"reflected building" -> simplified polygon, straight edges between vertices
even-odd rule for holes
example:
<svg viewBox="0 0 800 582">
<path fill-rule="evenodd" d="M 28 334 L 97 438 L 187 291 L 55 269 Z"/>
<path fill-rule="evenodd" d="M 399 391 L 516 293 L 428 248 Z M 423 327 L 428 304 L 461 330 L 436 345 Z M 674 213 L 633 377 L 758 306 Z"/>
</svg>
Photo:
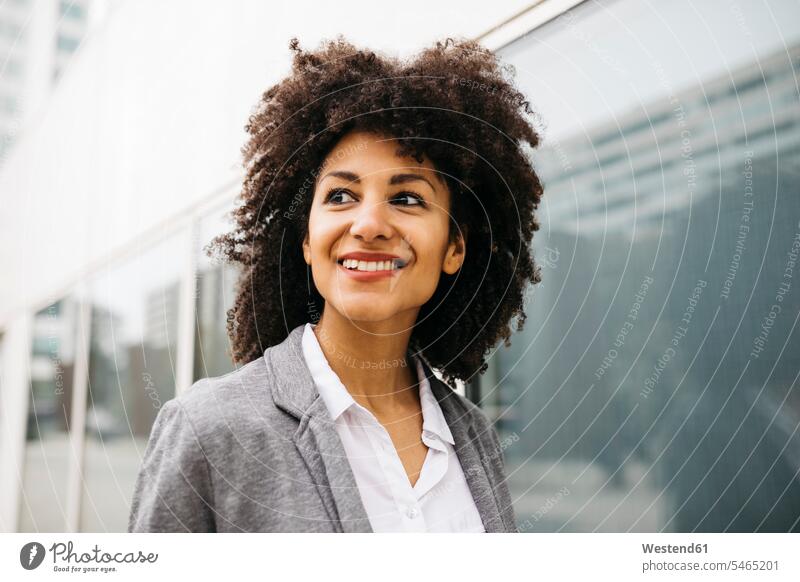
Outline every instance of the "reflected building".
<svg viewBox="0 0 800 582">
<path fill-rule="evenodd" d="M 543 283 L 531 292 L 526 329 L 514 336 L 511 347 L 497 349 L 495 369 L 483 386 L 504 435 L 521 439 L 505 453 L 511 465 L 513 495 L 521 520 L 537 512 L 562 486 L 574 493 L 528 530 L 689 531 L 783 531 L 800 529 L 799 438 L 800 415 L 795 358 L 800 346 L 794 326 L 800 310 L 800 294 L 796 290 L 781 297 L 782 315 L 770 323 L 769 337 L 760 344 L 758 338 L 780 291 L 800 228 L 800 104 L 797 81 L 800 47 L 792 46 L 697 86 L 672 93 L 665 84 L 665 96 L 576 136 L 546 145 L 534 158 L 545 183 L 546 222 L 535 243 L 536 257 L 557 256 L 557 263 L 543 266 Z"/>
<path fill-rule="evenodd" d="M 220 376 L 237 369 L 232 360 L 231 343 L 227 333 L 228 310 L 232 307 L 235 297 L 235 287 L 240 270 L 234 264 L 209 264 L 199 271 L 196 283 L 197 287 L 194 365 L 194 379 L 198 380 L 202 378 Z"/>
<path fill-rule="evenodd" d="M 19 508 L 19 531 L 59 531 L 65 527 L 67 483 L 71 458 L 69 447 L 70 420 L 72 413 L 73 383 L 76 354 L 75 341 L 79 318 L 79 302 L 72 297 L 66 297 L 39 311 L 33 319 L 33 327 L 30 366 L 30 385 L 25 450 L 25 461 L 22 479 L 25 495 L 21 498 Z"/>
</svg>

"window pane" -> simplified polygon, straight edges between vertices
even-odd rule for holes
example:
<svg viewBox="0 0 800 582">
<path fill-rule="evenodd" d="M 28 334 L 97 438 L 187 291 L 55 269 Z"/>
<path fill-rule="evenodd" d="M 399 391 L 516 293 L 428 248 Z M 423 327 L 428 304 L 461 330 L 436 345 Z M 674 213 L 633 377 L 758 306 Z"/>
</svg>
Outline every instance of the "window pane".
<svg viewBox="0 0 800 582">
<path fill-rule="evenodd" d="M 69 446 L 69 426 L 73 389 L 73 379 L 79 310 L 78 302 L 71 297 L 52 304 L 35 315 L 33 323 L 29 402 L 22 492 L 20 499 L 19 532 L 61 532 L 66 530 L 66 492 L 71 456 Z"/>
<path fill-rule="evenodd" d="M 235 286 L 240 269 L 234 265 L 222 263 L 207 256 L 203 249 L 216 236 L 230 230 L 231 226 L 224 214 L 216 213 L 201 221 L 200 227 L 198 267 L 196 295 L 196 324 L 194 362 L 194 379 L 198 379 L 223 375 L 235 369 L 231 356 L 230 341 L 227 334 L 227 310 L 232 307 L 235 299 Z"/>
<path fill-rule="evenodd" d="M 521 531 L 783 531 L 800 529 L 800 399 L 797 394 L 800 296 L 793 281 L 800 242 L 800 114 L 797 80 L 800 57 L 800 5 L 788 2 L 770 5 L 678 2 L 644 4 L 623 0 L 604 7 L 587 3 L 499 51 L 517 69 L 519 83 L 546 124 L 544 148 L 534 156 L 546 186 L 535 247 L 544 282 L 529 294 L 527 325 L 493 358 L 496 368 L 481 386 L 504 438 L 513 497 Z"/>
<path fill-rule="evenodd" d="M 179 275 L 182 271 L 184 242 L 181 237 L 175 237 L 98 276 L 91 284 L 92 315 L 84 477 L 85 481 L 81 509 L 81 531 L 126 532 L 131 495 L 152 424 L 162 404 L 173 397 L 175 392 L 176 337 L 178 326 Z"/>
</svg>

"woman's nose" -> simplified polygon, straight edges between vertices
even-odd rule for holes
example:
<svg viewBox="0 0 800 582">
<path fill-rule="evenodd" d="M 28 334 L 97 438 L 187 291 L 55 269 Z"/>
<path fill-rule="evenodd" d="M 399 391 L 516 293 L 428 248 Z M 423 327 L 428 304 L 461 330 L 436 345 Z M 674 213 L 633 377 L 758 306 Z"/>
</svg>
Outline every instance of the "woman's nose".
<svg viewBox="0 0 800 582">
<path fill-rule="evenodd" d="M 365 240 L 371 240 L 380 236 L 386 238 L 390 238 L 392 229 L 388 216 L 389 204 L 386 200 L 372 201 L 364 200 L 356 211 L 350 231 L 353 236 Z"/>
</svg>

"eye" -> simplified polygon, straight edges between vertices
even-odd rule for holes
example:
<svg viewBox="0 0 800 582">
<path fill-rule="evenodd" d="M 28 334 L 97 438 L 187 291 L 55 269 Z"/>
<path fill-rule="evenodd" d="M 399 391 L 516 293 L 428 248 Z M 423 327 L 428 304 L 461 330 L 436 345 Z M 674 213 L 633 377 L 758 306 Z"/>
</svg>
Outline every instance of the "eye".
<svg viewBox="0 0 800 582">
<path fill-rule="evenodd" d="M 393 198 L 393 200 L 404 199 L 414 202 L 402 204 L 400 205 L 407 206 L 413 206 L 417 205 L 423 207 L 427 206 L 422 196 L 419 195 L 413 192 L 401 192 Z"/>
<path fill-rule="evenodd" d="M 341 196 L 352 196 L 351 192 L 345 189 L 335 188 L 330 190 L 327 194 L 325 198 L 326 203 L 330 202 L 334 197 Z M 339 204 L 344 202 L 333 201 L 334 204 Z"/>
</svg>

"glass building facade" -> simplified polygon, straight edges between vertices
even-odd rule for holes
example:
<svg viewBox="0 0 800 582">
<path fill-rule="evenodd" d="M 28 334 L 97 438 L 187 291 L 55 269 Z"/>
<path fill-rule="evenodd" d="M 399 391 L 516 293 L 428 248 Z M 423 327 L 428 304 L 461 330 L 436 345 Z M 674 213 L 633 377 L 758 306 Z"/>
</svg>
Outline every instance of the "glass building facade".
<svg viewBox="0 0 800 582">
<path fill-rule="evenodd" d="M 800 130 L 798 9 L 783 5 L 786 14 L 771 15 L 753 5 L 696 8 L 683 1 L 647 7 L 625 0 L 602 12 L 597 4 L 586 3 L 499 50 L 501 57 L 515 66 L 522 87 L 545 122 L 543 147 L 533 157 L 546 189 L 534 246 L 544 279 L 526 296 L 526 326 L 493 353 L 489 373 L 481 379 L 480 400 L 500 429 L 520 530 L 527 531 L 800 531 L 800 401 L 798 382 L 800 295 L 796 262 L 800 245 Z"/>
</svg>

